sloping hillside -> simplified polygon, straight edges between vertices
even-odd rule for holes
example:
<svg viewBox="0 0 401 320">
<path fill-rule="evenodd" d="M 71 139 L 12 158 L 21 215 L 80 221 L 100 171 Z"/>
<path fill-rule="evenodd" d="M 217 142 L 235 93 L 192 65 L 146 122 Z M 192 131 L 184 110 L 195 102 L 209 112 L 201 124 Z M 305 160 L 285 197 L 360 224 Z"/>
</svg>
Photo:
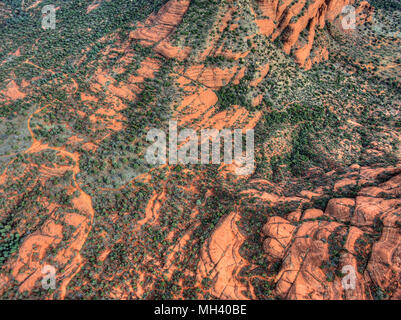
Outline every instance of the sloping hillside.
<svg viewBox="0 0 401 320">
<path fill-rule="evenodd" d="M 389 8 L 381 1 L 325 0 L 138 0 L 54 1 L 57 19 L 55 29 L 43 30 L 40 24 L 45 1 L 13 1 L 11 5 L 0 2 L 0 118 L 0 298 L 67 299 L 276 299 L 400 299 L 400 182 L 401 158 L 400 35 L 401 11 L 397 6 Z M 145 159 L 148 132 L 154 127 L 168 132 L 171 119 L 177 122 L 179 130 L 226 129 L 255 130 L 255 169 L 249 175 L 235 176 L 237 165 L 189 164 L 150 165 Z M 343 291 L 341 268 L 347 264 L 356 267 L 357 287 L 353 292 Z M 56 269 L 56 289 L 46 290 L 42 288 L 43 268 L 48 264 Z M 343 29 L 344 5 L 355 7 L 356 29 Z"/>
</svg>

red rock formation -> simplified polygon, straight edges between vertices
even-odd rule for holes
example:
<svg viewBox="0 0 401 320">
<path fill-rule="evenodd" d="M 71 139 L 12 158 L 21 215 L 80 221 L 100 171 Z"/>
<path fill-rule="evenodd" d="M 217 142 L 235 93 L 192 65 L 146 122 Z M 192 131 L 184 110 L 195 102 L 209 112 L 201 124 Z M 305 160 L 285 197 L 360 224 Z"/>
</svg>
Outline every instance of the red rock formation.
<svg viewBox="0 0 401 320">
<path fill-rule="evenodd" d="M 183 49 L 175 47 L 169 42 L 168 37 L 180 23 L 189 6 L 190 2 L 189 0 L 171 0 L 162 7 L 157 14 L 153 14 L 146 20 L 144 25 L 141 26 L 130 34 L 131 39 L 141 40 L 141 44 L 146 46 L 155 45 L 154 50 L 158 53 L 168 58 L 176 58 L 182 60 L 186 58 L 191 50 L 191 48 L 187 48 Z"/>
<path fill-rule="evenodd" d="M 358 175 L 358 184 L 362 187 L 355 198 L 334 198 L 329 201 L 324 212 L 316 209 L 307 209 L 299 223 L 294 221 L 290 213 L 286 219 L 277 216 L 271 217 L 263 228 L 263 232 L 266 237 L 264 241 L 264 250 L 272 262 L 281 261 L 281 268 L 276 278 L 275 294 L 283 298 L 292 299 L 361 299 L 382 298 L 401 299 L 401 288 L 400 284 L 401 274 L 401 167 L 378 169 L 362 168 Z M 354 289 L 343 287 L 342 282 L 345 276 L 341 271 L 351 267 L 355 272 L 356 280 Z M 383 183 L 379 181 L 384 175 L 393 176 Z"/>
<path fill-rule="evenodd" d="M 255 20 L 262 34 L 269 36 L 274 40 L 279 37 L 283 44 L 283 50 L 289 55 L 293 49 L 296 61 L 302 66 L 308 69 L 314 63 L 328 58 L 325 48 L 318 48 L 313 52 L 315 57 L 311 59 L 310 57 L 313 50 L 313 45 L 317 28 L 324 28 L 326 21 L 332 23 L 341 13 L 345 5 L 357 5 L 356 15 L 366 11 L 368 12 L 357 20 L 368 19 L 372 9 L 368 3 L 364 1 L 359 5 L 355 4 L 355 0 L 319 0 L 309 1 L 303 0 L 294 2 L 291 0 L 287 0 L 280 2 L 277 0 L 257 0 L 260 9 L 262 13 L 262 18 Z M 301 33 L 306 33 L 306 36 L 301 37 Z"/>
</svg>

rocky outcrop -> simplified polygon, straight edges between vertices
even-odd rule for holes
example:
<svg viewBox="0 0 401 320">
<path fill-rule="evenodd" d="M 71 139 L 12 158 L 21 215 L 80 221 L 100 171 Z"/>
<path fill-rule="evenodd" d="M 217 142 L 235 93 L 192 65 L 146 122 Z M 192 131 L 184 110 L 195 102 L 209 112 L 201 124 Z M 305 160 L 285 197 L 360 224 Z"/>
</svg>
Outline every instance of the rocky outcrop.
<svg viewBox="0 0 401 320">
<path fill-rule="evenodd" d="M 239 250 L 244 238 L 238 230 L 237 224 L 239 217 L 235 212 L 228 215 L 216 229 L 207 243 L 202 250 L 200 262 L 198 268 L 198 279 L 210 278 L 212 282 L 210 291 L 213 295 L 222 299 L 249 299 L 244 293 L 250 291 L 247 287 L 239 281 L 239 273 L 242 267 L 246 266 L 247 262 L 239 255 Z"/>
<path fill-rule="evenodd" d="M 372 9 L 366 1 L 361 2 L 352 0 L 330 0 L 296 1 L 288 0 L 284 1 L 272 0 L 257 0 L 262 16 L 255 21 L 264 35 L 271 36 L 272 40 L 280 39 L 283 45 L 283 50 L 288 54 L 293 53 L 296 60 L 300 65 L 308 69 L 312 64 L 328 58 L 328 53 L 326 48 L 313 45 L 317 29 L 322 29 L 327 22 L 333 23 L 341 14 L 343 9 L 347 5 L 353 5 L 357 7 L 356 13 L 366 13 L 361 17 L 368 19 Z"/>
<path fill-rule="evenodd" d="M 190 2 L 189 0 L 171 0 L 162 7 L 157 14 L 153 14 L 149 16 L 145 23 L 130 34 L 130 38 L 140 40 L 141 44 L 147 46 L 153 45 L 156 52 L 168 58 L 176 58 L 182 60 L 187 57 L 191 49 L 187 48 L 182 49 L 174 46 L 170 43 L 168 38 L 181 21 L 189 6 Z"/>
<path fill-rule="evenodd" d="M 275 279 L 275 294 L 282 298 L 291 299 L 368 299 L 377 298 L 400 299 L 401 257 L 401 167 L 376 169 L 363 168 L 359 171 L 351 171 L 348 176 L 354 175 L 360 189 L 355 197 L 333 198 L 329 200 L 324 211 L 317 209 L 308 209 L 303 212 L 302 218 L 294 219 L 294 215 L 290 214 L 285 217 L 272 216 L 263 228 L 264 239 L 264 249 L 271 262 L 281 262 L 281 267 Z M 351 276 L 355 274 L 355 287 L 347 286 Z M 349 179 L 349 176 L 338 181 Z"/>
</svg>

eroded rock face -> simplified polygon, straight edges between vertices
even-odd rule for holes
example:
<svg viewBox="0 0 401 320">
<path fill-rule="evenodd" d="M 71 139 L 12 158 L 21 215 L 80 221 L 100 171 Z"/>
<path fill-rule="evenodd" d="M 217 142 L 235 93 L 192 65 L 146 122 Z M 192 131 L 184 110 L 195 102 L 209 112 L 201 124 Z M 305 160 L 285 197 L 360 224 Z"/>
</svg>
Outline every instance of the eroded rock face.
<svg viewBox="0 0 401 320">
<path fill-rule="evenodd" d="M 181 21 L 183 16 L 188 8 L 190 1 L 186 0 L 171 0 L 162 7 L 159 12 L 148 17 L 143 26 L 141 26 L 129 36 L 134 39 L 141 40 L 143 44 L 153 44 L 158 42 L 168 37 L 168 36 Z"/>
<path fill-rule="evenodd" d="M 280 38 L 283 44 L 283 50 L 288 54 L 293 53 L 296 60 L 299 64 L 307 69 L 309 69 L 313 63 L 328 59 L 328 53 L 327 48 L 318 47 L 314 46 L 315 35 L 318 29 L 322 29 L 327 22 L 333 23 L 341 14 L 344 7 L 348 5 L 353 5 L 357 7 L 356 13 L 359 17 L 358 21 L 370 19 L 370 15 L 373 9 L 366 1 L 342 0 L 332 0 L 296 1 L 288 0 L 284 1 L 272 0 L 257 0 L 262 16 L 256 21 L 262 33 L 275 39 Z"/>
<path fill-rule="evenodd" d="M 295 227 L 286 220 L 280 217 L 271 217 L 263 229 L 264 233 L 267 237 L 264 242 L 265 251 L 269 254 L 274 258 L 283 258 L 285 251 L 289 244 L 292 238 Z"/>
<path fill-rule="evenodd" d="M 200 279 L 207 277 L 213 279 L 213 285 L 210 292 L 215 296 L 221 299 L 249 299 L 243 292 L 249 292 L 249 289 L 239 281 L 239 272 L 246 262 L 239 253 L 239 249 L 243 241 L 243 237 L 237 228 L 238 215 L 234 211 L 219 225 L 202 251 L 201 258 L 198 269 Z"/>
<path fill-rule="evenodd" d="M 303 218 L 298 221 L 293 219 L 294 214 L 289 214 L 285 217 L 272 216 L 263 227 L 263 233 L 266 237 L 264 241 L 264 249 L 271 262 L 281 262 L 281 268 L 275 279 L 275 292 L 279 297 L 289 299 L 368 299 L 377 298 L 400 299 L 401 259 L 401 202 L 400 191 L 401 167 L 376 169 L 366 168 L 357 169 L 350 172 L 356 179 L 360 189 L 355 197 L 343 198 L 333 198 L 328 201 L 324 213 L 317 209 L 308 209 L 303 212 Z M 351 273 L 355 273 L 355 287 L 351 288 L 343 285 Z"/>
<path fill-rule="evenodd" d="M 157 14 L 154 14 L 148 17 L 144 24 L 130 34 L 131 39 L 140 40 L 141 44 L 145 46 L 154 46 L 154 51 L 168 58 L 175 58 L 182 60 L 186 58 L 192 48 L 186 48 L 182 49 L 174 46 L 169 42 L 169 36 L 180 23 L 189 6 L 190 2 L 189 0 L 171 0 L 164 5 Z"/>
</svg>

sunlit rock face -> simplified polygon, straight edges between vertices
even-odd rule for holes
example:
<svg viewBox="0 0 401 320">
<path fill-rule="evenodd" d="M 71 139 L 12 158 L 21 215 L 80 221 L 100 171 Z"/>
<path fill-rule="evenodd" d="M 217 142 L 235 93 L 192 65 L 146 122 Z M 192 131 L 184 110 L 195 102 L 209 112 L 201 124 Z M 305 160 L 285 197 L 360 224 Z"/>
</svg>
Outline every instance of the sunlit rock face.
<svg viewBox="0 0 401 320">
<path fill-rule="evenodd" d="M 335 184 L 348 188 L 354 180 L 361 189 L 354 198 L 334 198 L 329 200 L 324 211 L 316 209 L 306 209 L 297 216 L 290 214 L 286 217 L 271 217 L 263 228 L 265 251 L 271 261 L 281 261 L 281 268 L 275 279 L 276 283 L 275 291 L 278 296 L 289 299 L 357 299 L 386 298 L 401 299 L 401 291 L 399 280 L 401 276 L 401 198 L 401 167 L 394 168 L 362 168 L 357 171 L 352 170 Z M 349 268 L 355 276 L 354 289 L 343 285 L 343 280 L 349 273 Z M 348 176 L 354 177 L 351 181 Z M 346 270 L 343 275 L 341 270 Z"/>
<path fill-rule="evenodd" d="M 328 59 L 328 53 L 327 48 L 319 46 L 314 46 L 315 37 L 318 30 L 323 28 L 327 22 L 330 23 L 342 21 L 342 13 L 345 6 L 349 5 L 353 5 L 357 6 L 356 13 L 363 11 L 368 12 L 362 17 L 358 18 L 358 22 L 369 19 L 373 9 L 366 1 L 340 0 L 320 0 L 308 1 L 304 0 L 295 2 L 291 0 L 282 1 L 274 0 L 257 0 L 261 13 L 262 18 L 255 20 L 262 33 L 272 37 L 272 41 L 278 38 L 282 41 L 283 49 L 287 54 L 292 53 L 299 64 L 307 69 L 311 68 L 312 64 Z"/>
</svg>

